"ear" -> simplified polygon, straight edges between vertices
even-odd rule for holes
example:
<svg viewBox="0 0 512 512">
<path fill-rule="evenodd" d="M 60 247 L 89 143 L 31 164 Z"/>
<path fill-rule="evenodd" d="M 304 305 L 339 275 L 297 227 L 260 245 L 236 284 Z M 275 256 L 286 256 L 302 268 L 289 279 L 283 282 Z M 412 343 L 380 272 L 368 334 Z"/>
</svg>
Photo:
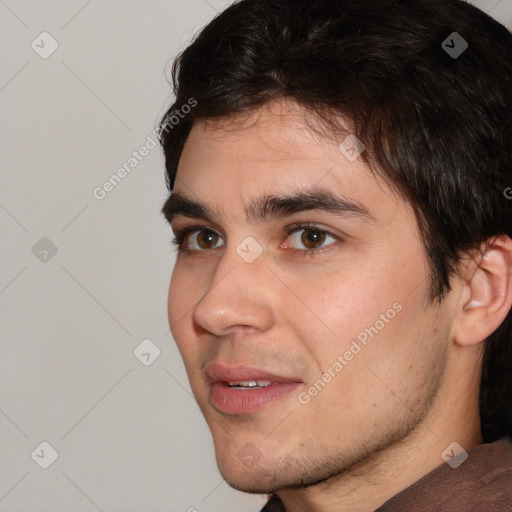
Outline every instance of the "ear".
<svg viewBox="0 0 512 512">
<path fill-rule="evenodd" d="M 472 257 L 462 263 L 459 277 L 461 289 L 457 306 L 457 313 L 453 326 L 453 340 L 460 346 L 471 346 L 476 345 L 483 341 L 494 332 L 505 319 L 512 306 L 512 240 L 507 236 L 502 236 L 486 240 Z"/>
</svg>

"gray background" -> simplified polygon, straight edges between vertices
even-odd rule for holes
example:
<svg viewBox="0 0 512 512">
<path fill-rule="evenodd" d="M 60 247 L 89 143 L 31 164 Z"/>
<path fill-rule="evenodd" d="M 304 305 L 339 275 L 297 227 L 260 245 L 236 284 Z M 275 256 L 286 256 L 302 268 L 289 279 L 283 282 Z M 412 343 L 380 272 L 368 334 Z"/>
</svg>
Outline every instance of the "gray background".
<svg viewBox="0 0 512 512">
<path fill-rule="evenodd" d="M 167 289 L 174 259 L 170 244 L 171 232 L 158 213 L 166 194 L 162 158 L 158 145 L 101 201 L 92 192 L 110 178 L 146 141 L 171 98 L 166 78 L 172 57 L 185 46 L 195 32 L 228 4 L 229 0 L 72 0 L 0 0 L 0 36 L 2 40 L 0 91 L 2 153 L 0 181 L 0 332 L 0 511 L 165 512 L 239 512 L 259 510 L 265 498 L 238 493 L 224 483 L 217 470 L 209 431 L 191 395 L 181 359 L 169 332 L 166 309 Z M 512 29 L 512 0 L 485 0 L 473 2 Z M 39 55 L 52 49 L 46 31 L 58 44 L 58 49 L 45 60 Z M 51 450 L 40 443 L 48 442 L 59 456 L 46 470 L 39 466 L 51 462 Z M 142 362 L 133 353 L 144 339 Z"/>
</svg>

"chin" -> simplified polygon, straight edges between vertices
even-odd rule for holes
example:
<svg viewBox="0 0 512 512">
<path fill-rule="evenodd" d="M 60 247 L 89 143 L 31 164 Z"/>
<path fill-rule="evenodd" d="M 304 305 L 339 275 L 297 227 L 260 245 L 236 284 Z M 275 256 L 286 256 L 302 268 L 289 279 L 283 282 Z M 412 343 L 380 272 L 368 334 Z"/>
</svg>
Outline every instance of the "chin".
<svg viewBox="0 0 512 512">
<path fill-rule="evenodd" d="M 256 494 L 271 494 L 283 487 L 280 485 L 276 485 L 277 483 L 273 477 L 268 474 L 264 474 L 260 471 L 255 472 L 251 477 L 249 474 L 244 475 L 236 474 L 229 471 L 225 472 L 221 470 L 221 474 L 228 485 L 237 490 L 245 493 Z"/>
<path fill-rule="evenodd" d="M 262 454 L 258 460 L 249 458 L 245 463 L 239 458 L 239 451 L 232 454 L 225 452 L 216 452 L 217 463 L 219 471 L 226 482 L 235 489 L 242 492 L 256 494 L 271 494 L 286 488 L 300 488 L 307 487 L 321 483 L 329 479 L 345 469 L 341 466 L 318 461 L 313 461 L 309 458 L 302 460 L 289 454 L 281 454 L 273 453 L 271 458 Z M 241 453 L 251 453 L 250 448 Z"/>
<path fill-rule="evenodd" d="M 248 443 L 240 449 L 234 450 L 220 451 L 216 450 L 217 465 L 220 472 L 225 481 L 232 487 L 237 490 L 242 492 L 256 494 L 270 494 L 283 487 L 283 484 L 290 479 L 291 475 L 282 473 L 278 468 L 283 466 L 282 462 L 275 460 L 269 460 L 267 456 L 258 451 L 251 443 Z M 284 465 L 289 468 L 294 466 Z"/>
</svg>

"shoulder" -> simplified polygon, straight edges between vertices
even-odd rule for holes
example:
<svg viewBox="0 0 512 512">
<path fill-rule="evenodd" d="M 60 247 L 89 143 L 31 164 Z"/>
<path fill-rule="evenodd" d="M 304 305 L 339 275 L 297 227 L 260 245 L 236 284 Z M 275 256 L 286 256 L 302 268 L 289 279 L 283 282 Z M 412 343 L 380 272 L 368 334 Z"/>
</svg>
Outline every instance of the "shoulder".
<svg viewBox="0 0 512 512">
<path fill-rule="evenodd" d="M 459 466 L 454 468 L 447 464 L 443 464 L 391 499 L 379 508 L 377 512 L 396 512 L 406 510 L 410 512 L 444 512 L 448 510 L 460 510 L 466 512 L 480 512 L 484 510 L 496 512 L 510 512 L 512 508 L 512 439 L 505 438 L 493 443 L 483 444 L 471 449 L 468 453 L 467 459 Z M 287 512 L 277 496 L 272 496 L 261 512 Z"/>
<path fill-rule="evenodd" d="M 491 510 L 495 512 L 509 512 L 512 508 L 512 442 L 508 437 L 492 443 L 483 444 L 469 450 L 467 458 L 458 466 L 453 468 L 447 464 L 443 464 L 391 499 L 379 508 L 378 512 L 390 512 L 402 510 L 429 512 L 439 512 L 449 510 L 463 510 L 467 512 L 480 512 L 484 510 Z"/>
</svg>

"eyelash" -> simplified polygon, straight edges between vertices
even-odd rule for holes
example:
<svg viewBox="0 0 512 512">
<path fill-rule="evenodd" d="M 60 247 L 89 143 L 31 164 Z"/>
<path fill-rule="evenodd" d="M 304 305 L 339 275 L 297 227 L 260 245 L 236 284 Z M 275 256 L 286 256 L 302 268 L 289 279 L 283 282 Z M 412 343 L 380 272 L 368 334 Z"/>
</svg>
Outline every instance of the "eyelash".
<svg viewBox="0 0 512 512">
<path fill-rule="evenodd" d="M 220 237 L 214 230 L 207 226 L 201 225 L 197 225 L 184 228 L 180 230 L 176 231 L 172 244 L 177 246 L 175 250 L 179 252 L 192 253 L 198 253 L 205 252 L 208 250 L 195 250 L 187 249 L 183 247 L 185 240 L 190 233 L 205 231 L 210 231 Z M 291 225 L 284 228 L 284 232 L 287 238 L 295 232 L 305 230 L 310 230 L 330 236 L 339 242 L 341 241 L 340 237 L 314 223 L 305 222 Z M 324 246 L 316 249 L 287 249 L 290 250 L 297 251 L 303 253 L 305 257 L 321 251 L 326 248 Z M 334 243 L 331 243 L 326 246 L 332 245 Z"/>
</svg>

